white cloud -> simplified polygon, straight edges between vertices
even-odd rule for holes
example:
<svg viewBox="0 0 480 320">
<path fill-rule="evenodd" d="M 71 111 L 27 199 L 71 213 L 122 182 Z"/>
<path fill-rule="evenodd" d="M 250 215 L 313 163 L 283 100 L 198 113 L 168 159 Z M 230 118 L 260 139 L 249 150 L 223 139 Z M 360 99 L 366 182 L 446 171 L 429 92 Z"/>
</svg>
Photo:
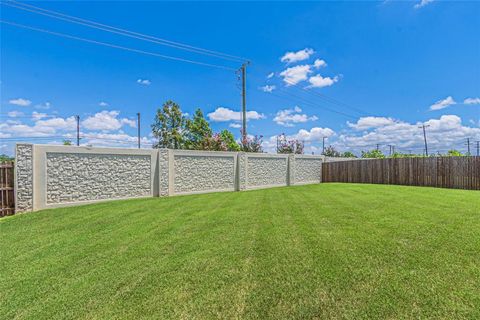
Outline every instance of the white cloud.
<svg viewBox="0 0 480 320">
<path fill-rule="evenodd" d="M 280 76 L 283 77 L 283 81 L 285 82 L 287 86 L 299 84 L 297 83 L 307 80 L 308 76 L 312 71 L 311 70 L 311 66 L 309 65 L 299 65 L 297 66 L 291 67 L 286 69 L 280 73 Z"/>
<path fill-rule="evenodd" d="M 101 102 L 100 101 L 98 105 L 100 105 L 98 106 L 105 107 L 110 105 L 106 102 L 102 101 Z"/>
<path fill-rule="evenodd" d="M 24 115 L 24 113 L 20 111 L 12 110 L 14 111 L 11 111 L 7 113 L 8 117 L 14 118 L 16 117 L 20 117 Z"/>
<path fill-rule="evenodd" d="M 480 98 L 476 97 L 478 98 L 467 98 L 464 100 L 464 104 L 471 105 L 476 104 L 480 104 Z"/>
<path fill-rule="evenodd" d="M 241 124 L 237 123 L 231 123 L 230 122 L 229 127 L 234 128 L 238 128 L 236 129 L 241 128 Z"/>
<path fill-rule="evenodd" d="M 330 86 L 337 82 L 338 82 L 339 78 L 340 77 L 336 76 L 334 78 L 326 77 L 322 77 L 319 73 L 318 75 L 310 77 L 309 80 L 310 84 L 309 87 L 318 88 L 320 88 Z"/>
<path fill-rule="evenodd" d="M 41 120 L 35 121 L 34 125 L 29 125 L 19 122 L 13 121 L 9 121 L 0 123 L 0 136 L 5 137 L 14 137 L 18 138 L 27 137 L 45 137 L 55 135 L 59 133 L 59 132 L 63 134 L 69 131 L 74 131 L 76 127 L 76 122 L 74 117 L 64 118 L 58 117 L 45 120 Z"/>
<path fill-rule="evenodd" d="M 440 110 L 448 107 L 448 106 L 456 104 L 456 103 L 452 97 L 450 96 L 448 96 L 448 97 L 442 100 L 440 100 L 431 105 L 429 109 L 433 111 L 434 110 Z"/>
<path fill-rule="evenodd" d="M 13 99 L 9 100 L 9 103 L 13 105 L 22 106 L 27 106 L 31 105 L 32 102 L 30 100 L 21 98 L 17 98 L 19 99 Z"/>
<path fill-rule="evenodd" d="M 227 108 L 222 107 L 218 107 L 215 111 L 208 114 L 208 118 L 212 121 L 218 122 L 227 121 L 240 121 L 241 119 L 241 113 Z M 265 118 L 266 117 L 262 114 L 255 111 L 247 111 L 247 119 L 250 120 L 256 120 Z"/>
<path fill-rule="evenodd" d="M 36 105 L 35 106 L 36 109 L 42 109 L 47 110 L 45 109 L 50 109 L 51 105 L 51 103 L 49 102 L 45 102 L 44 104 Z"/>
<path fill-rule="evenodd" d="M 46 131 L 52 130 L 54 132 L 57 130 L 75 130 L 76 126 L 76 121 L 74 116 L 66 118 L 57 117 L 49 119 L 43 120 L 39 120 L 35 122 L 35 127 L 40 128 L 45 128 Z"/>
<path fill-rule="evenodd" d="M 32 114 L 32 119 L 36 121 L 37 120 L 41 120 L 43 118 L 47 117 L 47 114 L 45 113 L 41 113 L 34 111 Z"/>
<path fill-rule="evenodd" d="M 260 88 L 263 92 L 267 92 L 270 93 L 276 89 L 276 86 L 274 85 L 266 85 Z"/>
<path fill-rule="evenodd" d="M 409 152 L 422 153 L 424 146 L 423 130 L 419 128 L 422 124 L 421 122 L 413 123 L 409 123 L 401 121 L 390 121 L 390 118 L 383 118 L 389 120 L 380 125 L 376 126 L 372 126 L 359 134 L 352 132 L 346 132 L 341 135 L 337 142 L 337 146 L 341 149 L 350 148 L 358 151 L 374 149 L 376 144 L 384 145 L 393 144 L 399 152 Z M 429 126 L 426 131 L 428 146 L 432 153 L 439 151 L 444 153 L 453 148 L 464 151 L 464 142 L 467 137 L 478 139 L 480 138 L 480 128 L 470 127 L 462 125 L 461 118 L 455 115 L 444 115 L 437 119 L 430 119 L 424 123 Z"/>
<path fill-rule="evenodd" d="M 82 121 L 82 126 L 90 130 L 104 130 L 108 131 L 120 129 L 125 124 L 135 128 L 136 124 L 135 121 L 124 118 L 122 119 L 118 119 L 119 111 L 108 111 L 104 110 L 93 115 Z"/>
<path fill-rule="evenodd" d="M 267 75 L 267 79 L 269 79 L 273 78 L 275 74 L 273 73 L 275 72 L 272 72 Z"/>
<path fill-rule="evenodd" d="M 147 79 L 143 79 L 139 78 L 141 79 L 137 79 L 137 81 L 136 81 L 138 84 L 145 85 L 147 86 L 151 84 L 151 81 Z"/>
<path fill-rule="evenodd" d="M 407 153 L 407 152 L 422 153 L 424 147 L 423 132 L 421 128 L 422 122 L 410 123 L 385 117 L 366 117 L 358 119 L 354 124 L 347 123 L 351 129 L 347 129 L 337 134 L 330 128 L 315 127 L 309 130 L 301 129 L 296 133 L 287 136 L 287 139 L 297 139 L 305 142 L 305 153 L 313 152 L 317 153 L 321 152 L 322 138 L 327 136 L 329 145 L 333 145 L 338 150 L 342 152 L 348 150 L 358 154 L 363 150 L 372 150 L 379 144 L 382 151 L 388 153 L 387 144 L 395 145 L 397 151 Z M 445 153 L 451 149 L 456 149 L 466 153 L 465 139 L 469 137 L 473 140 L 480 140 L 480 129 L 474 120 L 471 127 L 462 124 L 461 118 L 455 115 L 444 115 L 435 119 L 430 119 L 424 122 L 427 126 L 427 140 L 429 148 L 429 153 L 433 154 L 437 152 Z M 276 135 L 264 140 L 263 147 L 267 152 L 275 152 L 276 144 Z"/>
<path fill-rule="evenodd" d="M 327 65 L 325 61 L 320 59 L 316 59 L 314 62 L 313 66 L 318 69 L 318 68 L 327 66 Z"/>
<path fill-rule="evenodd" d="M 138 142 L 138 137 L 129 135 L 121 131 L 115 133 L 95 132 L 83 133 L 82 144 L 87 145 L 99 146 L 118 147 L 136 147 Z M 153 143 L 153 139 L 145 137 L 141 137 L 140 142 L 143 147 L 150 147 Z"/>
<path fill-rule="evenodd" d="M 420 2 L 414 5 L 414 8 L 417 9 L 421 8 L 433 2 L 435 0 L 421 0 Z"/>
<path fill-rule="evenodd" d="M 357 130 L 363 130 L 385 126 L 394 124 L 395 120 L 391 118 L 381 117 L 376 117 L 370 116 L 368 117 L 363 117 L 359 118 L 357 122 L 353 123 L 347 122 L 348 126 Z"/>
<path fill-rule="evenodd" d="M 314 55 L 314 50 L 309 48 L 305 48 L 305 49 L 297 51 L 298 52 L 288 52 L 283 55 L 280 60 L 287 63 L 292 63 L 305 60 L 309 58 L 313 53 Z"/>
<path fill-rule="evenodd" d="M 309 116 L 305 114 L 301 114 L 302 109 L 296 105 L 294 109 L 287 109 L 278 111 L 273 121 L 280 125 L 287 127 L 293 127 L 295 123 L 304 123 L 308 121 L 314 121 L 319 119 L 315 116 Z"/>
<path fill-rule="evenodd" d="M 296 139 L 306 142 L 319 142 L 323 140 L 323 137 L 330 137 L 334 135 L 335 133 L 332 129 L 328 128 L 314 127 L 309 130 L 301 129 L 294 135 L 292 136 Z"/>
</svg>

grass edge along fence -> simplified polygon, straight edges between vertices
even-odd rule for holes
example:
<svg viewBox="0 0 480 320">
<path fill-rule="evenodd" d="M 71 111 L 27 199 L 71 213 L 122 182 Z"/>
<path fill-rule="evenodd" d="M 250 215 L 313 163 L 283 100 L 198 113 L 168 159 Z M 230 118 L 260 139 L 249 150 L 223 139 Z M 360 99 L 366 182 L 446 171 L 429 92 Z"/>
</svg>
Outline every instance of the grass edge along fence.
<svg viewBox="0 0 480 320">
<path fill-rule="evenodd" d="M 480 157 L 466 156 L 464 157 L 429 157 L 407 158 L 371 159 L 337 162 L 324 162 L 322 165 L 322 182 L 328 182 L 366 183 L 379 184 L 409 185 L 412 186 L 427 186 L 445 188 L 480 190 Z"/>
<path fill-rule="evenodd" d="M 14 163 L 10 161 L 6 162 L 0 162 L 0 217 L 14 214 L 15 210 L 14 180 Z"/>
</svg>

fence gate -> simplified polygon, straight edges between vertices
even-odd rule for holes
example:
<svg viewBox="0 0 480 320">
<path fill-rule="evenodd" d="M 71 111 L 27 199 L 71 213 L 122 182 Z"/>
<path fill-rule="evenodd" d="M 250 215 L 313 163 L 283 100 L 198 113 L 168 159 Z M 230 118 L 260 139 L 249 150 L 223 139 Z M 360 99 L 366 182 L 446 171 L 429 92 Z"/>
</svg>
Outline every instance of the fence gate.
<svg viewBox="0 0 480 320">
<path fill-rule="evenodd" d="M 1 197 L 0 217 L 14 214 L 15 210 L 14 184 L 14 162 L 0 162 L 0 199 Z"/>
</svg>

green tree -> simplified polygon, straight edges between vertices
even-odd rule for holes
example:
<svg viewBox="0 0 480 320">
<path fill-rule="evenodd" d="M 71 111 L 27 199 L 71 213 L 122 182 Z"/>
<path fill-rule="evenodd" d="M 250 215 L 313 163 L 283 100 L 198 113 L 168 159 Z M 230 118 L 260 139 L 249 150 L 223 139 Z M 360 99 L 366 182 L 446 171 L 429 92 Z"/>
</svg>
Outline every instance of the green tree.
<svg viewBox="0 0 480 320">
<path fill-rule="evenodd" d="M 194 149 L 198 150 L 205 149 L 201 146 L 206 142 L 204 140 L 212 137 L 212 130 L 208 122 L 205 118 L 201 109 L 199 107 L 195 112 L 192 120 L 188 119 L 186 120 L 185 141 L 185 145 L 187 149 Z"/>
<path fill-rule="evenodd" d="M 362 158 L 385 158 L 385 156 L 382 151 L 375 149 L 368 151 L 362 151 Z"/>
<path fill-rule="evenodd" d="M 14 159 L 14 158 L 9 156 L 5 154 L 0 154 L 0 162 L 4 162 L 13 161 Z"/>
<path fill-rule="evenodd" d="M 341 156 L 345 158 L 356 158 L 355 154 L 351 153 L 353 152 L 347 151 L 345 152 L 341 155 Z"/>
<path fill-rule="evenodd" d="M 63 141 L 63 145 L 67 146 L 71 146 L 72 145 L 72 141 L 67 139 L 64 139 Z"/>
<path fill-rule="evenodd" d="M 447 153 L 447 156 L 463 156 L 463 155 L 460 151 L 453 149 L 451 151 L 450 149 Z"/>
<path fill-rule="evenodd" d="M 228 130 L 224 129 L 219 134 L 221 139 L 225 144 L 227 148 L 228 151 L 240 151 L 240 146 L 235 140 L 233 133 Z"/>
<path fill-rule="evenodd" d="M 325 156 L 332 157 L 341 157 L 340 151 L 339 153 L 334 147 L 330 145 L 331 146 L 326 147 L 323 153 L 321 153 Z"/>
<path fill-rule="evenodd" d="M 157 140 L 154 145 L 154 148 L 163 148 L 180 149 L 184 148 L 186 128 L 185 124 L 186 122 L 179 105 L 171 100 L 167 100 L 163 105 L 162 108 L 157 110 L 154 121 L 155 121 L 152 125 L 152 134 Z"/>
</svg>

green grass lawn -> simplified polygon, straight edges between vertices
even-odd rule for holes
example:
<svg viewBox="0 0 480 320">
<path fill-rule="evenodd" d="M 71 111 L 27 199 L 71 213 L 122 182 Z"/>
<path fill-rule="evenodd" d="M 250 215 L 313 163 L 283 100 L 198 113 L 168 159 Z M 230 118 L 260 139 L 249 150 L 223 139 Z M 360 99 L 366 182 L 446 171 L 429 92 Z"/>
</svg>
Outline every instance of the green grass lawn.
<svg viewBox="0 0 480 320">
<path fill-rule="evenodd" d="M 310 318 L 331 319 L 480 318 L 480 192 L 412 187 L 350 184 L 322 184 L 241 192 L 130 200 L 42 211 L 0 219 L 0 318 L 39 319 L 80 318 L 84 319 L 145 318 L 166 319 L 256 318 L 261 319 Z"/>
</svg>

